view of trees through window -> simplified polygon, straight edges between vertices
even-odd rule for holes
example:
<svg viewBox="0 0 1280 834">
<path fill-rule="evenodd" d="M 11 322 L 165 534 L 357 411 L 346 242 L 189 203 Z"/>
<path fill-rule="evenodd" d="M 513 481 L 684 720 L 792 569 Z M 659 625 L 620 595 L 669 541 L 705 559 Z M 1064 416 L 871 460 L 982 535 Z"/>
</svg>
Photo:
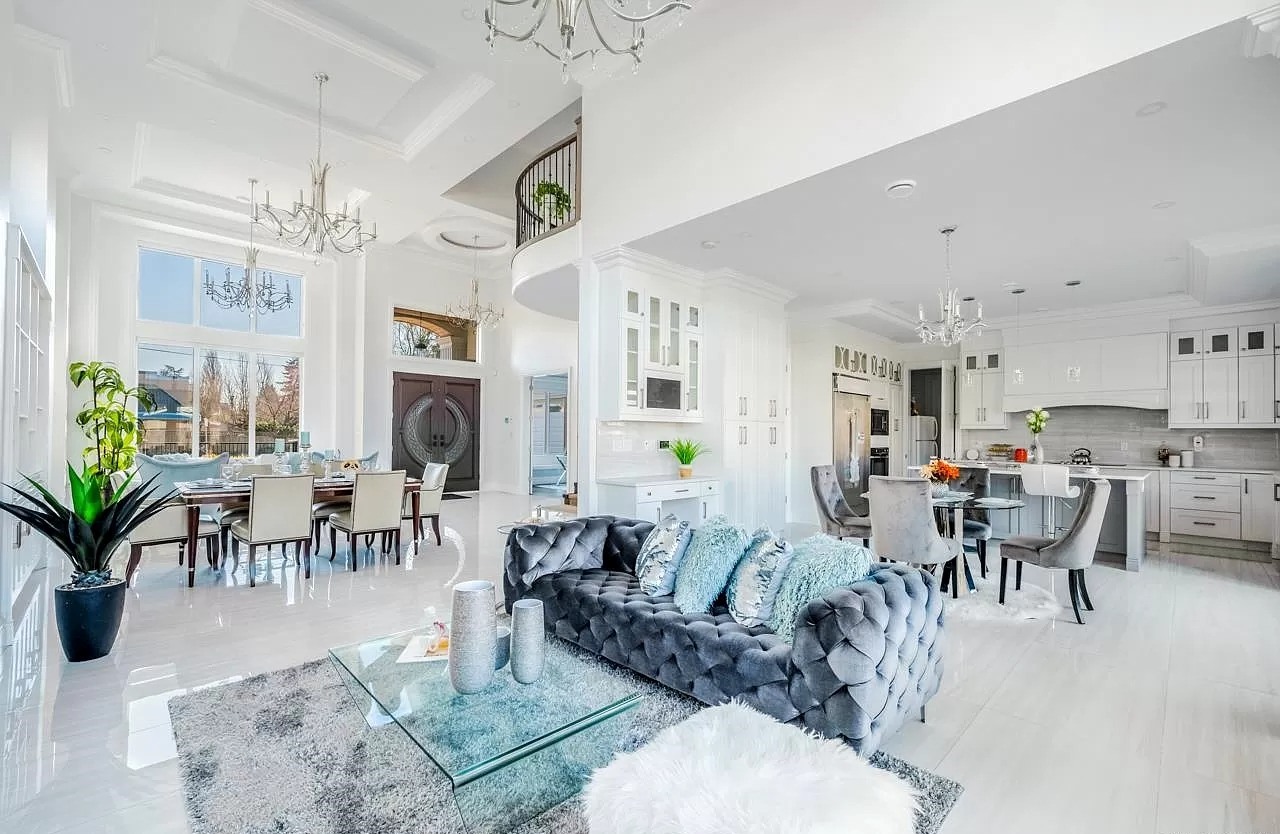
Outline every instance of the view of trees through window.
<svg viewBox="0 0 1280 834">
<path fill-rule="evenodd" d="M 475 322 L 462 321 L 443 315 L 397 307 L 393 311 L 392 334 L 392 355 L 461 361 L 477 361 L 477 343 Z"/>
</svg>

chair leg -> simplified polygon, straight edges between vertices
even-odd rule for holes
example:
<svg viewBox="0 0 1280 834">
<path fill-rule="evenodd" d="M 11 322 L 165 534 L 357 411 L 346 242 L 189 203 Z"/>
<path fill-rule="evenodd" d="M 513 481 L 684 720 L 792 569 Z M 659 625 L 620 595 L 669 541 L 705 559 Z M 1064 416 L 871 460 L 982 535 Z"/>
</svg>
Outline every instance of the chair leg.
<svg viewBox="0 0 1280 834">
<path fill-rule="evenodd" d="M 944 594 L 948 589 L 948 584 L 951 578 L 952 570 L 952 563 L 949 561 L 942 563 L 941 577 L 940 578 L 940 591 Z"/>
<path fill-rule="evenodd" d="M 951 588 L 953 599 L 958 599 L 959 595 L 959 578 L 963 575 L 962 556 L 956 556 L 952 562 L 951 579 Z"/>
<path fill-rule="evenodd" d="M 921 723 L 927 723 L 926 718 L 926 706 L 921 704 L 920 711 L 920 717 Z"/>
<path fill-rule="evenodd" d="M 442 545 L 442 540 L 440 528 L 440 519 L 438 514 L 431 516 L 431 522 L 437 545 Z"/>
<path fill-rule="evenodd" d="M 372 550 L 372 543 L 374 538 L 374 534 L 365 534 L 365 549 Z"/>
<path fill-rule="evenodd" d="M 249 581 L 250 587 L 256 587 L 256 581 L 255 577 L 256 569 L 256 553 L 257 545 L 250 543 L 248 549 L 248 565 Z"/>
<path fill-rule="evenodd" d="M 977 549 L 980 566 L 980 575 L 983 579 L 987 578 L 987 540 L 977 540 Z"/>
<path fill-rule="evenodd" d="M 348 539 L 349 549 L 350 553 L 351 571 L 354 572 L 357 570 L 357 542 L 359 537 L 354 532 L 350 532 Z"/>
<path fill-rule="evenodd" d="M 178 562 L 179 566 L 185 565 L 185 551 L 186 547 L 185 542 L 180 542 L 178 548 Z"/>
<path fill-rule="evenodd" d="M 337 533 L 336 528 L 331 524 L 329 528 L 330 532 L 330 538 L 331 550 L 330 561 L 332 562 L 336 556 L 337 538 Z"/>
<path fill-rule="evenodd" d="M 1023 567 L 1023 562 L 1019 561 L 1016 564 L 1016 569 L 1015 590 L 1021 590 Z"/>
<path fill-rule="evenodd" d="M 131 544 L 129 558 L 126 569 L 126 586 L 132 585 L 132 581 L 140 562 L 143 550 L 143 546 L 138 544 Z"/>
<path fill-rule="evenodd" d="M 225 554 L 229 551 L 230 527 L 228 526 L 222 526 L 220 530 L 220 547 L 222 555 L 220 562 L 225 561 Z"/>
<path fill-rule="evenodd" d="M 301 559 L 304 565 L 304 575 L 306 579 L 311 579 L 311 539 L 307 539 L 300 542 L 301 552 Z"/>
<path fill-rule="evenodd" d="M 1077 585 L 1085 608 L 1090 611 L 1094 611 L 1087 589 L 1085 577 L 1086 573 L 1085 569 L 1077 569 Z"/>
<path fill-rule="evenodd" d="M 231 540 L 231 550 L 233 558 L 233 572 L 238 567 L 239 561 L 239 551 L 240 541 L 233 536 Z"/>
<path fill-rule="evenodd" d="M 1077 574 L 1075 570 L 1068 570 L 1069 588 L 1069 592 L 1075 616 L 1078 624 L 1084 624 L 1079 607 L 1079 597 L 1077 581 Z"/>
<path fill-rule="evenodd" d="M 401 559 L 401 539 L 402 533 L 400 528 L 397 528 L 394 532 L 393 536 L 394 540 L 395 556 L 395 563 L 399 566 Z"/>
<path fill-rule="evenodd" d="M 323 519 L 315 519 L 313 523 L 313 534 L 312 539 L 314 548 L 318 551 L 320 547 L 321 537 L 322 537 Z"/>
<path fill-rule="evenodd" d="M 1001 605 L 1005 604 L 1007 577 L 1008 559 L 1002 555 L 1000 567 L 1000 581 L 999 602 Z"/>
</svg>

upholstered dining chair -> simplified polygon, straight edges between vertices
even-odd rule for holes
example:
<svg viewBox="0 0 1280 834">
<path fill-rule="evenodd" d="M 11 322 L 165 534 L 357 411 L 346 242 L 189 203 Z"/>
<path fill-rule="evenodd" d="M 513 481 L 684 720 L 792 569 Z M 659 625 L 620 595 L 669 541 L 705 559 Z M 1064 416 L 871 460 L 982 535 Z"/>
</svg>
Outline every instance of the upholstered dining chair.
<svg viewBox="0 0 1280 834">
<path fill-rule="evenodd" d="M 958 561 L 963 555 L 961 542 L 940 535 L 935 520 L 928 481 L 920 478 L 892 478 L 872 475 L 869 480 L 870 505 L 874 551 L 880 556 L 916 565 L 929 567 L 954 562 L 953 570 L 958 572 Z M 954 573 L 951 578 L 953 597 L 958 597 L 959 582 Z"/>
<path fill-rule="evenodd" d="M 818 512 L 819 520 L 823 533 L 838 538 L 856 538 L 861 540 L 864 546 L 868 546 L 872 531 L 872 520 L 868 517 L 858 516 L 846 501 L 833 465 L 821 465 L 811 467 L 811 485 Z"/>
<path fill-rule="evenodd" d="M 987 555 L 988 543 L 992 536 L 992 528 L 986 509 L 965 509 L 963 516 L 963 542 L 973 541 L 980 565 L 980 574 L 984 579 L 987 575 Z M 974 498 L 984 498 L 990 496 L 990 471 L 988 467 L 960 466 L 961 475 L 955 491 L 965 491 L 973 493 Z"/>
<path fill-rule="evenodd" d="M 256 586 L 256 548 L 263 545 L 294 543 L 300 552 L 299 561 L 305 565 L 305 578 L 311 577 L 311 507 L 315 476 L 310 474 L 258 476 L 253 479 L 250 494 L 248 517 L 230 524 L 233 559 L 238 563 L 238 549 L 241 542 L 248 545 L 248 568 L 250 587 Z"/>
<path fill-rule="evenodd" d="M 1046 569 L 1059 569 L 1068 571 L 1069 591 L 1077 623 L 1084 625 L 1079 608 L 1082 602 L 1086 610 L 1094 611 L 1085 582 L 1085 570 L 1093 563 L 1112 486 L 1106 479 L 1090 480 L 1085 486 L 1074 523 L 1061 538 L 1022 536 L 1011 537 L 1000 544 L 1001 566 L 1000 604 L 1004 603 L 1008 560 L 1014 560 L 1020 569 L 1022 563 L 1030 563 Z"/>
<path fill-rule="evenodd" d="M 388 533 L 393 540 L 397 565 L 400 561 L 402 506 L 406 473 L 402 470 L 387 472 L 362 472 L 356 475 L 350 509 L 332 513 L 329 518 L 331 551 L 330 560 L 336 555 L 337 533 L 341 531 L 347 533 L 352 571 L 357 570 L 356 543 L 360 535 L 366 536 L 366 548 L 370 545 L 375 534 Z"/>
<path fill-rule="evenodd" d="M 130 551 L 125 573 L 126 585 L 130 585 L 140 563 L 144 548 L 165 544 L 178 544 L 181 551 L 185 549 L 188 536 L 187 523 L 187 507 L 181 503 L 174 503 L 134 529 L 128 537 Z M 218 526 L 214 521 L 202 519 L 199 525 L 197 537 L 205 540 L 209 561 L 217 565 Z M 110 481 L 113 489 L 118 490 L 125 484 L 128 474 L 121 472 L 110 474 Z M 137 486 L 146 481 L 137 473 L 131 486 Z"/>
<path fill-rule="evenodd" d="M 249 513 L 249 502 L 247 498 L 236 502 L 223 504 L 217 519 L 221 529 L 221 548 L 224 553 L 228 551 L 231 525 L 236 521 L 247 520 Z M 240 478 L 252 478 L 258 476 L 269 476 L 274 474 L 274 467 L 268 464 L 242 463 L 240 467 Z"/>
<path fill-rule="evenodd" d="M 427 463 L 422 476 L 422 485 L 419 490 L 419 520 L 415 538 L 419 540 L 424 539 L 422 521 L 429 518 L 438 545 L 443 544 L 440 529 L 440 511 L 449 469 L 448 464 Z M 402 512 L 402 520 L 413 520 L 412 495 L 406 494 L 403 499 Z"/>
</svg>

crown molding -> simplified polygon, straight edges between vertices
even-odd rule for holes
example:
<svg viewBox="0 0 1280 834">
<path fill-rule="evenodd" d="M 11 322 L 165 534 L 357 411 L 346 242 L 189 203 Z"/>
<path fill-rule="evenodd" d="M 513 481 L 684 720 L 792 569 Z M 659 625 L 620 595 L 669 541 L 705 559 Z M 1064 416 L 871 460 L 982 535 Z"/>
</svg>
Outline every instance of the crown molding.
<svg viewBox="0 0 1280 834">
<path fill-rule="evenodd" d="M 69 42 L 64 39 L 19 23 L 12 23 L 12 29 L 15 41 L 26 44 L 46 53 L 51 59 L 56 92 L 59 104 L 62 109 L 72 109 L 75 100 L 71 65 L 71 50 Z"/>
<path fill-rule="evenodd" d="M 785 305 L 795 298 L 795 294 L 765 280 L 728 268 L 724 268 L 708 272 L 704 279 L 704 286 L 711 289 L 724 287 L 744 291 L 770 302 Z"/>
<path fill-rule="evenodd" d="M 220 195 L 149 177 L 143 177 L 133 182 L 133 188 L 142 193 L 169 201 L 176 201 L 196 207 L 204 212 L 212 213 L 248 224 L 250 220 L 249 208 L 248 204 Z"/>
<path fill-rule="evenodd" d="M 412 83 L 418 82 L 436 69 L 429 62 L 407 54 L 391 45 L 321 13 L 314 8 L 291 0 L 248 0 L 248 7 L 268 15 L 302 32 L 348 53 Z"/>
<path fill-rule="evenodd" d="M 477 73 L 471 73 L 409 133 L 400 147 L 400 154 L 404 161 L 412 161 L 432 142 L 441 135 L 494 88 L 495 84 L 491 79 Z"/>
<path fill-rule="evenodd" d="M 1245 17 L 1245 29 L 1243 37 L 1242 52 L 1247 57 L 1263 57 L 1268 56 L 1280 58 L 1280 3 Z"/>
<path fill-rule="evenodd" d="M 613 268 L 629 268 L 665 279 L 693 286 L 699 286 L 703 279 L 702 273 L 675 262 L 623 246 L 618 246 L 594 255 L 591 259 L 600 271 Z"/>
<path fill-rule="evenodd" d="M 792 321 L 802 322 L 806 321 L 837 320 L 851 316 L 871 316 L 885 321 L 897 327 L 913 331 L 916 325 L 915 319 L 890 305 L 875 299 L 864 298 L 838 304 L 832 304 L 816 306 L 807 306 L 788 311 L 789 317 Z"/>
</svg>

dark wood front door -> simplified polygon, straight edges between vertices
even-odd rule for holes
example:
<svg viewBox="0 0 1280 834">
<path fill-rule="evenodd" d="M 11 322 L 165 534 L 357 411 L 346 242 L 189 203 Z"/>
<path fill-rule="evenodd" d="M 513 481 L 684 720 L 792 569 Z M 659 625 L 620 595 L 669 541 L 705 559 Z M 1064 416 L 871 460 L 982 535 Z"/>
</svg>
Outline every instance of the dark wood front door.
<svg viewBox="0 0 1280 834">
<path fill-rule="evenodd" d="M 447 490 L 479 490 L 479 437 L 480 381 L 476 379 L 396 373 L 393 377 L 393 467 L 418 475 L 427 463 L 447 463 L 450 467 L 446 485 Z"/>
</svg>

